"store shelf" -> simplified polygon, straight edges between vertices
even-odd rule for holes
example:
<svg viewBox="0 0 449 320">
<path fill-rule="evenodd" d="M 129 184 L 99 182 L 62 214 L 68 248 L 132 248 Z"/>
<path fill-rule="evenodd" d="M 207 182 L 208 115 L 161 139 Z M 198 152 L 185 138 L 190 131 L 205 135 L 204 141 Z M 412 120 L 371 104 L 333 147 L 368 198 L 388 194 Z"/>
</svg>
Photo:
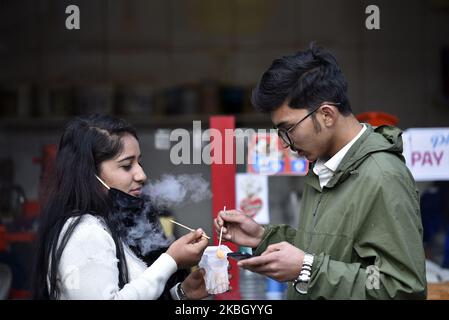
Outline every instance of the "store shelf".
<svg viewBox="0 0 449 320">
<path fill-rule="evenodd" d="M 8 247 L 10 244 L 19 243 L 31 243 L 35 241 L 37 236 L 35 232 L 28 231 L 16 232 L 8 232 L 4 226 L 0 224 L 0 252 L 2 251 L 6 251 Z"/>
<path fill-rule="evenodd" d="M 203 128 L 207 128 L 209 121 L 209 115 L 200 114 L 190 115 L 177 115 L 155 116 L 146 115 L 142 116 L 120 116 L 128 121 L 138 129 L 176 128 L 192 128 L 192 121 L 201 121 Z M 5 132 L 12 130 L 17 131 L 58 131 L 62 130 L 64 126 L 72 117 L 55 117 L 39 118 L 0 118 L 0 131 Z M 236 127 L 262 128 L 271 128 L 271 124 L 269 116 L 264 114 L 238 114 L 236 117 Z"/>
</svg>

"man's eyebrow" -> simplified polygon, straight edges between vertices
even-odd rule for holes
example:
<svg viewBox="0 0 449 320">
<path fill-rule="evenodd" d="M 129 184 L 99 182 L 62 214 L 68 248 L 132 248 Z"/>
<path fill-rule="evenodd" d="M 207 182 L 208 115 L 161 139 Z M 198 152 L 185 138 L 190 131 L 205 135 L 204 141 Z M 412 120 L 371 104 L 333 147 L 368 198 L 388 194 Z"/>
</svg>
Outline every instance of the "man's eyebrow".
<svg viewBox="0 0 449 320">
<path fill-rule="evenodd" d="M 277 128 L 285 128 L 287 125 L 287 121 L 283 121 L 281 122 L 274 126 Z"/>
</svg>

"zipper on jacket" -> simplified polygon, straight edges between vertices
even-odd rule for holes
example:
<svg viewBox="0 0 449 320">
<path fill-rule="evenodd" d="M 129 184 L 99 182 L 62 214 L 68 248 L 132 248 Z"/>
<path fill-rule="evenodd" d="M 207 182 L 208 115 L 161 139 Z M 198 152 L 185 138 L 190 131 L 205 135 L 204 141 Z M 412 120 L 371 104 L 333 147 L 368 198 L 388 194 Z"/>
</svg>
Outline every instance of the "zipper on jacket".
<svg viewBox="0 0 449 320">
<path fill-rule="evenodd" d="M 313 223 L 312 230 L 310 231 L 313 231 L 315 230 L 317 215 L 318 208 L 322 200 L 322 198 L 324 194 L 324 189 L 321 193 L 314 211 L 313 216 Z M 311 244 L 312 238 L 312 232 L 311 232 L 310 233 L 309 240 L 307 248 L 307 250 L 309 249 Z"/>
</svg>

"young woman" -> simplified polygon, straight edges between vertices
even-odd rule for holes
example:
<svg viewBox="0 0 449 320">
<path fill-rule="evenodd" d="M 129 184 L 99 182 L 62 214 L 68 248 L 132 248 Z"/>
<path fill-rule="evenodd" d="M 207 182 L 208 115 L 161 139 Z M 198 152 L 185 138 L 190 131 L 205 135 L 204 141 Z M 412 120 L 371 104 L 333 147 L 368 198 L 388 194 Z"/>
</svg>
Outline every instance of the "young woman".
<svg viewBox="0 0 449 320">
<path fill-rule="evenodd" d="M 138 139 L 134 129 L 123 120 L 104 115 L 96 115 L 84 118 L 76 118 L 68 124 L 61 138 L 53 174 L 39 226 L 38 244 L 33 283 L 34 299 L 158 299 L 164 292 L 164 297 L 179 299 L 200 299 L 207 296 L 203 279 L 203 269 L 192 272 L 181 283 L 165 288 L 168 281 L 178 270 L 196 265 L 208 243 L 201 229 L 181 237 L 166 249 L 167 242 L 161 234 L 159 226 L 150 216 L 151 212 L 143 198 L 142 187 L 147 178 L 139 162 L 141 155 Z M 129 230 L 134 227 L 130 221 L 143 224 L 139 232 Z"/>
</svg>

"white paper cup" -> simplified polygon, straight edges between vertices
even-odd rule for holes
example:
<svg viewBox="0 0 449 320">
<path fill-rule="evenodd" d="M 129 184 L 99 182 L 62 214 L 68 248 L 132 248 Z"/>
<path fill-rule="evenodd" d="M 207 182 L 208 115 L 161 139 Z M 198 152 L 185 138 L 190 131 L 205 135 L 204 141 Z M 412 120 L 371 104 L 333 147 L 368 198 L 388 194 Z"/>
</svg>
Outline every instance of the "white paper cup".
<svg viewBox="0 0 449 320">
<path fill-rule="evenodd" d="M 207 292 L 210 294 L 219 294 L 228 291 L 229 289 L 228 267 L 229 263 L 227 259 L 227 253 L 232 252 L 226 245 L 221 245 L 219 249 L 225 254 L 222 258 L 217 257 L 217 252 L 218 246 L 210 246 L 206 248 L 200 261 L 199 264 L 200 267 L 205 269 L 205 274 L 204 278 Z"/>
</svg>

